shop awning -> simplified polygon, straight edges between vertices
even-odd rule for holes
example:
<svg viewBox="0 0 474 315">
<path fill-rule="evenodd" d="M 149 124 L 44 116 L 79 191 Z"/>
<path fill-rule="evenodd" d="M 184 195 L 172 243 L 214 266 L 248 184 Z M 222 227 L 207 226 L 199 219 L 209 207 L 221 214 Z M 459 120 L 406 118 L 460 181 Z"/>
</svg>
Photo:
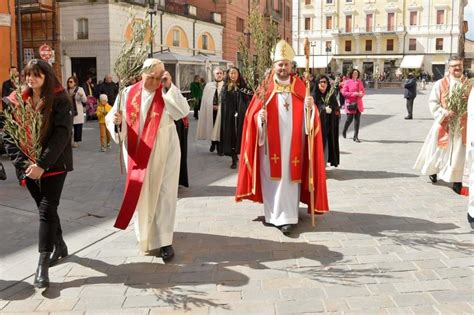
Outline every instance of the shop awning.
<svg viewBox="0 0 474 315">
<path fill-rule="evenodd" d="M 310 56 L 309 61 L 309 67 L 312 68 L 327 68 L 328 64 L 332 61 L 333 56 L 329 55 L 313 55 L 315 56 Z M 306 60 L 305 56 L 295 56 L 295 57 L 294 61 L 297 63 L 297 67 L 300 68 L 305 68 L 306 66 Z"/>
<path fill-rule="evenodd" d="M 422 55 L 408 55 L 404 56 L 400 65 L 400 68 L 404 68 L 417 69 L 422 67 L 423 61 L 424 56 Z"/>
</svg>

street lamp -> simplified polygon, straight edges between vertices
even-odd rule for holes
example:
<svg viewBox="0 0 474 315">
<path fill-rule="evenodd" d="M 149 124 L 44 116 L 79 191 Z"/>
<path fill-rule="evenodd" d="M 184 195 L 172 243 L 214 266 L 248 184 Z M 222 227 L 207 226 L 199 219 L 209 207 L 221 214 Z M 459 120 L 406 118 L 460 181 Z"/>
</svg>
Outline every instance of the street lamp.
<svg viewBox="0 0 474 315">
<path fill-rule="evenodd" d="M 153 56 L 153 43 L 154 39 L 153 24 L 153 16 L 157 14 L 156 3 L 155 5 L 155 0 L 148 0 L 148 5 L 147 14 L 151 15 L 150 16 L 150 25 L 152 37 L 151 36 L 150 51 L 149 57 L 152 58 Z"/>
<path fill-rule="evenodd" d="M 313 71 L 312 72 L 314 76 L 315 74 L 315 52 L 316 42 L 311 42 L 312 52 L 312 67 Z"/>
<path fill-rule="evenodd" d="M 326 65 L 327 65 L 326 69 L 326 73 L 329 73 L 330 68 L 329 65 L 329 60 L 328 55 L 330 51 L 331 53 L 332 46 L 331 42 L 327 42 L 326 45 Z"/>
</svg>

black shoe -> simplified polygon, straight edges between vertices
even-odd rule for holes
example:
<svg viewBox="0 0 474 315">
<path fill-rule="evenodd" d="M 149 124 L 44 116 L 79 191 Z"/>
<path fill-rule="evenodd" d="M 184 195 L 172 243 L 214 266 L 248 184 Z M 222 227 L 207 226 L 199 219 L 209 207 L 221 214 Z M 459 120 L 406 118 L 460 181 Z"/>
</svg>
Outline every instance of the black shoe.
<svg viewBox="0 0 474 315">
<path fill-rule="evenodd" d="M 237 163 L 236 162 L 232 162 L 231 166 L 229 167 L 232 169 L 236 169 L 237 167 Z"/>
<path fill-rule="evenodd" d="M 51 252 L 41 252 L 40 255 L 38 264 L 37 269 L 35 274 L 34 285 L 37 288 L 48 288 L 50 283 L 49 282 L 49 271 L 48 271 Z"/>
<path fill-rule="evenodd" d="M 404 119 L 407 120 L 412 120 L 413 119 L 411 115 L 406 116 Z"/>
<path fill-rule="evenodd" d="M 474 218 L 469 215 L 471 214 L 467 213 L 467 218 L 468 222 L 471 226 L 472 229 L 474 229 Z"/>
<path fill-rule="evenodd" d="M 285 225 L 283 225 L 278 227 L 283 234 L 285 235 L 289 235 L 291 232 L 293 228 L 293 226 L 289 224 Z"/>
<path fill-rule="evenodd" d="M 168 245 L 170 246 L 165 246 L 160 248 L 160 255 L 163 260 L 164 261 L 166 262 L 172 259 L 175 255 L 174 249 L 173 249 L 172 245 Z"/>
<path fill-rule="evenodd" d="M 437 174 L 431 174 L 433 175 L 429 175 L 429 179 L 430 179 L 432 183 L 436 183 L 437 181 Z"/>
<path fill-rule="evenodd" d="M 68 256 L 68 249 L 63 239 L 61 238 L 60 240 L 56 242 L 52 253 L 51 254 L 49 264 L 50 267 L 55 265 L 58 261 Z"/>
<path fill-rule="evenodd" d="M 343 138 L 346 138 L 347 134 L 347 131 L 345 130 L 343 130 L 342 134 Z"/>
<path fill-rule="evenodd" d="M 452 188 L 455 193 L 460 194 L 462 189 L 462 183 L 460 182 L 455 182 L 454 184 L 453 182 L 453 186 Z"/>
<path fill-rule="evenodd" d="M 358 137 L 354 137 L 353 140 L 355 142 L 360 143 L 361 142 Z"/>
<path fill-rule="evenodd" d="M 209 152 L 214 152 L 216 148 L 216 146 L 214 142 L 212 142 L 212 143 L 209 150 L 211 151 Z"/>
</svg>

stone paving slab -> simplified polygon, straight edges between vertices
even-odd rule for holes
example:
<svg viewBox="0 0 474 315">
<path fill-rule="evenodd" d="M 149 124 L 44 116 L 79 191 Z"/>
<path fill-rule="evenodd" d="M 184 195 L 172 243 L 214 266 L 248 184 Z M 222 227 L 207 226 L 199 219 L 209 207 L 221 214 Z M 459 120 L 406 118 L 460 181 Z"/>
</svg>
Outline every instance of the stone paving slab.
<svg viewBox="0 0 474 315">
<path fill-rule="evenodd" d="M 302 204 L 300 211 L 300 223 L 291 237 L 282 236 L 278 230 L 262 223 L 262 206 L 249 202 L 233 203 L 236 172 L 230 169 L 230 159 L 209 153 L 208 143 L 194 140 L 196 121 L 191 118 L 188 148 L 188 158 L 191 188 L 180 187 L 174 239 L 177 257 L 166 265 L 159 257 L 139 255 L 132 225 L 124 232 L 112 227 L 121 199 L 124 178 L 120 175 L 117 146 L 107 153 L 99 153 L 97 121 L 85 123 L 84 142 L 75 152 L 75 171 L 68 175 L 59 210 L 71 256 L 50 270 L 52 287 L 44 292 L 35 290 L 31 284 L 36 261 L 37 215 L 27 192 L 15 183 L 12 165 L 3 161 L 10 179 L 0 183 L 0 236 L 9 242 L 0 243 L 0 313 L 46 314 L 396 314 L 474 314 L 473 232 L 465 220 L 467 198 L 455 195 L 447 183 L 431 184 L 428 178 L 411 169 L 433 120 L 427 108 L 428 90 L 420 92 L 415 101 L 414 120 L 405 122 L 405 101 L 400 90 L 370 90 L 365 98 L 366 110 L 362 116 L 360 136 L 362 143 L 352 142 L 352 126 L 346 139 L 341 138 L 341 166 L 327 168 L 329 198 L 332 212 L 318 218 L 314 228 Z"/>
</svg>

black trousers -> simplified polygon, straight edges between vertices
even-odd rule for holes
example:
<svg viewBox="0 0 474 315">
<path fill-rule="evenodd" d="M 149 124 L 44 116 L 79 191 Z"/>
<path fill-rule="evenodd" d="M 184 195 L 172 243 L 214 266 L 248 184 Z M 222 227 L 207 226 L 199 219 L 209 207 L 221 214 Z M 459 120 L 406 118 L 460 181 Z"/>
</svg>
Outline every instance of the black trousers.
<svg viewBox="0 0 474 315">
<path fill-rule="evenodd" d="M 39 252 L 52 252 L 57 236 L 62 235 L 62 231 L 59 217 L 57 211 L 66 176 L 66 172 L 58 175 L 47 177 L 40 180 L 40 184 L 31 179 L 27 178 L 26 183 L 28 190 L 35 201 L 38 208 L 40 225 L 39 223 Z"/>
<path fill-rule="evenodd" d="M 73 125 L 74 133 L 74 142 L 81 142 L 82 140 L 82 134 L 83 124 L 75 124 Z"/>
<path fill-rule="evenodd" d="M 357 110 L 358 111 L 354 114 L 347 114 L 347 118 L 344 127 L 344 132 L 347 132 L 347 130 L 351 124 L 353 120 L 355 121 L 354 124 L 354 138 L 358 138 L 359 129 L 360 125 L 360 121 L 361 113 Z"/>
<path fill-rule="evenodd" d="M 412 117 L 413 110 L 414 98 L 407 98 L 406 106 L 407 108 L 408 116 Z"/>
</svg>

